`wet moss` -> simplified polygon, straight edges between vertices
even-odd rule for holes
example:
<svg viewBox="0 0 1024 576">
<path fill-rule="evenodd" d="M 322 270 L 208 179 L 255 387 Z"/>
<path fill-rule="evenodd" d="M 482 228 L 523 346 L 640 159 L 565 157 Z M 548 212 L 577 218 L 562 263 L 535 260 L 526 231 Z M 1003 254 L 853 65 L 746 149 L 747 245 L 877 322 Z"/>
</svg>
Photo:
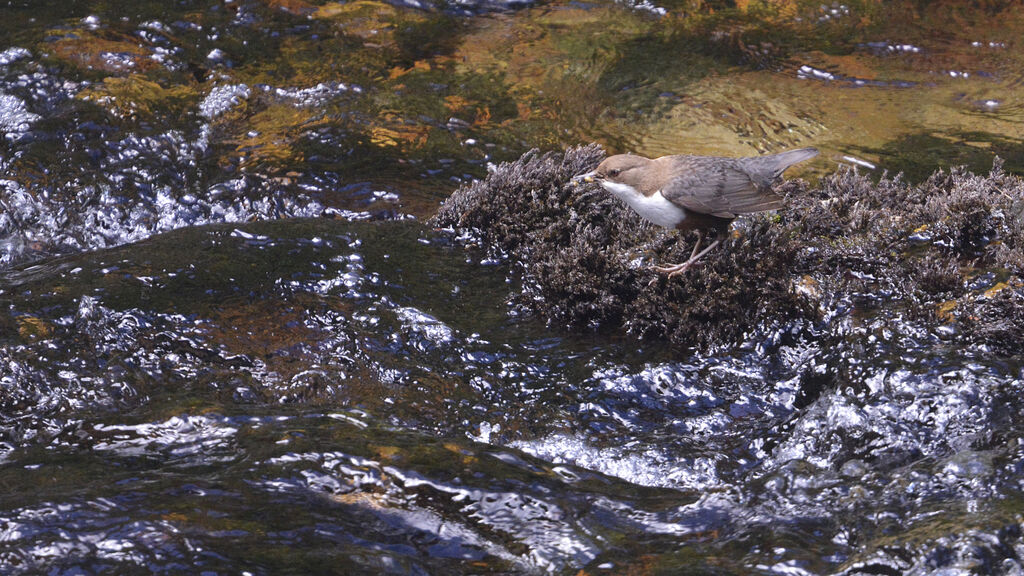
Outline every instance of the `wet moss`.
<svg viewBox="0 0 1024 576">
<path fill-rule="evenodd" d="M 1020 276 L 1024 255 L 1024 180 L 1004 172 L 998 160 L 989 174 L 982 177 L 962 169 L 936 172 L 918 186 L 887 176 L 876 182 L 847 168 L 825 177 L 815 186 L 793 179 L 777 187 L 788 201 L 779 213 L 754 215 L 737 220 L 729 238 L 698 267 L 672 280 L 652 271 L 651 265 L 685 260 L 694 240 L 653 226 L 595 186 L 570 184 L 571 177 L 593 168 L 605 155 L 597 145 L 569 149 L 565 154 L 532 152 L 494 169 L 486 179 L 461 187 L 443 204 L 432 223 L 458 232 L 512 262 L 522 277 L 522 291 L 511 298 L 521 308 L 573 329 L 615 329 L 684 346 L 732 346 L 757 333 L 786 333 L 799 326 L 841 334 L 835 311 L 843 301 L 874 314 L 896 313 L 937 333 L 939 327 L 955 321 L 959 337 L 1004 351 L 1017 335 L 1024 310 L 1019 278 L 1012 278 L 994 298 L 988 278 Z"/>
<path fill-rule="evenodd" d="M 975 302 L 962 303 L 959 311 L 965 331 L 973 341 L 991 348 L 995 352 L 1002 355 L 1020 355 L 1021 343 L 1024 339 L 1024 294 L 1019 287 L 1015 289 L 1003 289 L 992 297 Z"/>
<path fill-rule="evenodd" d="M 917 262 L 912 260 L 904 262 L 903 278 L 913 279 L 906 288 L 907 292 L 912 294 L 918 292 L 926 299 L 938 296 L 957 296 L 962 293 L 964 285 L 964 278 L 960 270 L 959 262 L 954 256 L 930 254 Z"/>
<path fill-rule="evenodd" d="M 571 149 L 565 155 L 530 153 L 517 162 L 503 164 L 485 179 L 459 189 L 443 206 L 433 221 L 435 225 L 471 232 L 494 251 L 510 255 L 523 272 L 523 290 L 514 300 L 522 307 L 542 314 L 551 320 L 578 328 L 618 327 L 642 337 L 666 338 L 674 342 L 706 344 L 732 340 L 761 322 L 812 314 L 811 308 L 791 289 L 791 281 L 785 271 L 792 267 L 797 253 L 782 229 L 767 217 L 749 222 L 744 233 L 726 240 L 723 256 L 681 278 L 668 280 L 650 269 L 650 264 L 685 260 L 695 238 L 681 239 L 646 222 L 616 200 L 593 188 L 576 188 L 568 183 L 572 176 L 593 167 L 604 155 L 597 145 Z"/>
</svg>

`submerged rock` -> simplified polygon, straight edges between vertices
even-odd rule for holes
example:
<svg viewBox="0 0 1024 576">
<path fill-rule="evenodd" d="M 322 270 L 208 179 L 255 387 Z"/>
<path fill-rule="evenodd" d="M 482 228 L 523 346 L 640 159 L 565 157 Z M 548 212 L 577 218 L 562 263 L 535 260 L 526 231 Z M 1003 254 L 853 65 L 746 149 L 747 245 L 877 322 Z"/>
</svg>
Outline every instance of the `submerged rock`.
<svg viewBox="0 0 1024 576">
<path fill-rule="evenodd" d="M 751 215 L 735 222 L 732 235 L 698 267 L 671 280 L 650 269 L 652 264 L 685 261 L 694 239 L 661 229 L 645 221 L 595 185 L 573 186 L 571 177 L 593 168 L 605 155 L 600 147 L 593 145 L 568 149 L 564 154 L 530 152 L 517 161 L 501 164 L 485 179 L 459 188 L 441 207 L 432 224 L 473 239 L 494 254 L 508 258 L 522 275 L 522 292 L 511 296 L 517 306 L 569 327 L 615 329 L 684 346 L 732 346 L 744 340 L 806 330 L 841 337 L 849 332 L 848 320 L 874 310 L 882 323 L 870 329 L 891 330 L 885 319 L 896 316 L 937 339 L 962 338 L 1009 353 L 1007 343 L 1020 336 L 1023 301 L 1020 278 L 1024 270 L 1024 180 L 1004 172 L 999 161 L 984 177 L 961 170 L 939 171 L 918 186 L 884 176 L 877 182 L 846 168 L 828 176 L 814 187 L 801 180 L 788 180 L 777 190 L 786 197 L 786 206 L 777 212 Z"/>
</svg>

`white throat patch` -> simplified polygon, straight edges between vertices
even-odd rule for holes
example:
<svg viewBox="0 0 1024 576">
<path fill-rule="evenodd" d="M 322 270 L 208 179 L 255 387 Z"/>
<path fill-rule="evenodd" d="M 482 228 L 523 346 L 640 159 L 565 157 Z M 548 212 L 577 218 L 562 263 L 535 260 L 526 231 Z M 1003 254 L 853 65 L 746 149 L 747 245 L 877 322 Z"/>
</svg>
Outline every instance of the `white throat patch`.
<svg viewBox="0 0 1024 576">
<path fill-rule="evenodd" d="M 675 228 L 686 216 L 685 210 L 669 201 L 658 191 L 647 197 L 637 191 L 629 185 L 604 180 L 600 184 L 612 194 L 625 202 L 639 214 L 646 219 L 658 225 L 668 228 Z"/>
</svg>

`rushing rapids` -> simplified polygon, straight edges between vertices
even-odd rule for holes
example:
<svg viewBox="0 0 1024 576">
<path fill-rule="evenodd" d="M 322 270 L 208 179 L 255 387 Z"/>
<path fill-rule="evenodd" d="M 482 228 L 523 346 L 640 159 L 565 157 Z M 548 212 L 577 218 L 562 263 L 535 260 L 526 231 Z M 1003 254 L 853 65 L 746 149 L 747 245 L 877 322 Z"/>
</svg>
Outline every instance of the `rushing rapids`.
<svg viewBox="0 0 1024 576">
<path fill-rule="evenodd" d="M 275 0 L 77 3 L 14 0 L 0 10 L 0 424 L 0 574 L 388 573 L 1020 574 L 1023 554 L 1024 400 L 1022 259 L 1021 13 L 1013 4 L 756 2 L 402 2 Z M 727 247 L 683 277 L 668 281 L 650 272 L 648 263 L 687 255 L 688 240 L 644 225 L 601 192 L 567 184 L 608 152 L 751 154 L 807 145 L 824 151 L 802 180 L 785 185 L 786 209 L 737 221 Z"/>
</svg>

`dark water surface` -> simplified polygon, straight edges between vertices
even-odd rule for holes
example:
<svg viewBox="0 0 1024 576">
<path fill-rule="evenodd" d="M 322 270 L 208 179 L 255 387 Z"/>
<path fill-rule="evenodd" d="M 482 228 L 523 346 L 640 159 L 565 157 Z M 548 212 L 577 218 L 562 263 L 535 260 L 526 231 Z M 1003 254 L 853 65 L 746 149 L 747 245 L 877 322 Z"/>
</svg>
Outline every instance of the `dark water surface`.
<svg viewBox="0 0 1024 576">
<path fill-rule="evenodd" d="M 1011 173 L 1024 171 L 1023 6 L 1018 2 L 668 2 L 329 2 L 232 0 L 167 2 L 6 2 L 0 6 L 0 430 L 0 574 L 355 574 L 542 573 L 633 574 L 1024 574 L 1024 362 L 980 347 L 962 347 L 901 322 L 898 309 L 839 303 L 849 339 L 835 348 L 768 327 L 729 350 L 697 353 L 605 333 L 573 333 L 524 315 L 506 301 L 517 288 L 517 272 L 420 224 L 451 190 L 533 147 L 553 149 L 596 140 L 612 151 L 750 154 L 812 144 L 824 151 L 807 178 L 845 164 L 904 173 L 912 180 L 957 163 L 986 172 L 997 154 Z"/>
</svg>

